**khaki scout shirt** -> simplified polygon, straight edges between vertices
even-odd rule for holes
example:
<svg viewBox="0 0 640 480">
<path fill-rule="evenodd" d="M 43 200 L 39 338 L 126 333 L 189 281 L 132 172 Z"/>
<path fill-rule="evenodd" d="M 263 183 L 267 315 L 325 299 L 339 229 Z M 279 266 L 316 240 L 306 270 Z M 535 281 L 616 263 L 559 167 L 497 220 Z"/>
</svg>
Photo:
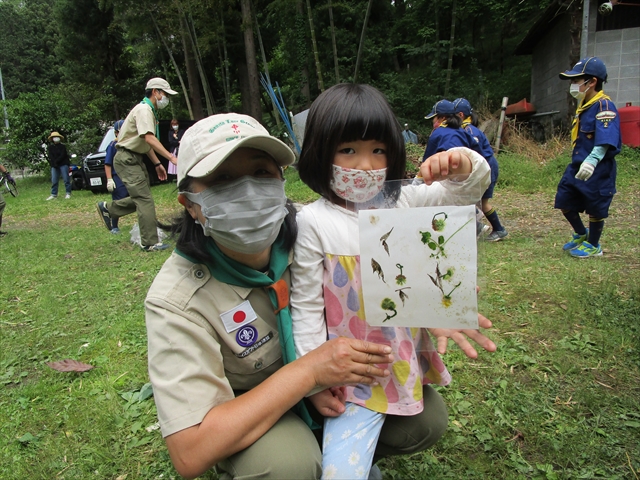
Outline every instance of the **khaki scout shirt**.
<svg viewBox="0 0 640 480">
<path fill-rule="evenodd" d="M 152 109 L 147 103 L 140 103 L 133 108 L 126 117 L 122 126 L 119 132 L 117 145 L 115 146 L 124 148 L 140 154 L 146 154 L 151 148 L 149 144 L 144 140 L 144 135 L 151 132 L 155 137 L 156 127 L 156 120 Z"/>
<path fill-rule="evenodd" d="M 174 252 L 165 263 L 150 288 L 145 300 L 149 371 L 162 434 L 166 436 L 200 423 L 211 408 L 234 398 L 234 390 L 248 390 L 258 385 L 283 366 L 276 319 L 270 299 L 263 288 L 250 289 L 221 283 L 211 276 L 207 266 L 192 263 Z M 239 330 L 227 332 L 220 315 L 238 306 L 245 300 L 249 301 L 258 318 L 249 324 L 257 329 L 257 339 L 253 345 L 243 348 L 236 339 Z M 289 285 L 288 269 L 283 278 Z"/>
</svg>

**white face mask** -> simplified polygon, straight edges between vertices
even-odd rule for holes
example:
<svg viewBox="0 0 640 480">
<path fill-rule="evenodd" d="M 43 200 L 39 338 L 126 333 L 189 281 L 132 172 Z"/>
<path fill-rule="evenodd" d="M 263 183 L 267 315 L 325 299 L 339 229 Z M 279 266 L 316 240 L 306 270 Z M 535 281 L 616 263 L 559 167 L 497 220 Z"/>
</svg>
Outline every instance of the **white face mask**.
<svg viewBox="0 0 640 480">
<path fill-rule="evenodd" d="M 581 92 L 579 88 L 587 83 L 586 80 L 584 83 L 580 84 L 571 84 L 570 87 L 570 94 L 580 102 L 583 100 L 586 94 L 590 87 L 585 90 L 585 91 Z"/>
<path fill-rule="evenodd" d="M 58 142 L 59 144 L 61 140 L 60 137 L 53 137 L 53 142 L 57 144 Z"/>
<path fill-rule="evenodd" d="M 386 168 L 371 170 L 361 170 L 345 168 L 336 165 L 332 165 L 333 169 L 333 177 L 330 182 L 329 187 L 339 198 L 356 203 L 361 203 L 369 201 L 373 198 L 382 190 L 386 176 Z"/>
<path fill-rule="evenodd" d="M 168 96 L 163 95 L 160 99 L 157 99 L 157 107 L 158 109 L 162 109 L 168 106 L 170 102 Z"/>
<path fill-rule="evenodd" d="M 177 125 L 172 125 L 172 127 L 174 131 L 178 131 L 179 126 Z"/>
<path fill-rule="evenodd" d="M 200 205 L 202 214 L 207 219 L 202 227 L 205 235 L 210 236 L 219 244 L 236 252 L 248 254 L 260 253 L 270 247 L 276 239 L 287 214 L 284 187 L 285 182 L 277 178 L 260 178 L 244 176 L 234 181 L 221 185 L 210 187 L 198 193 L 182 192 L 189 200 Z"/>
</svg>

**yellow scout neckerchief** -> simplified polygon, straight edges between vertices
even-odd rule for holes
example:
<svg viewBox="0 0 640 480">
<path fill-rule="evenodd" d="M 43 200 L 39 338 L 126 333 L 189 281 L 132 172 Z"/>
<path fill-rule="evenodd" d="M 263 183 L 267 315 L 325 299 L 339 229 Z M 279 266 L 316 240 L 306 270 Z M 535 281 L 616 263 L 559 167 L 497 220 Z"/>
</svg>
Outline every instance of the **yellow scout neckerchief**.
<svg viewBox="0 0 640 480">
<path fill-rule="evenodd" d="M 605 94 L 604 91 L 600 91 L 592 98 L 586 103 L 581 105 L 577 108 L 575 116 L 573 120 L 572 125 L 571 135 L 572 145 L 575 147 L 579 131 L 579 115 L 585 111 L 599 100 L 611 100 L 610 97 Z"/>
<path fill-rule="evenodd" d="M 462 127 L 463 129 L 470 125 L 472 123 L 472 119 L 470 115 L 469 117 L 467 117 L 463 120 Z"/>
</svg>

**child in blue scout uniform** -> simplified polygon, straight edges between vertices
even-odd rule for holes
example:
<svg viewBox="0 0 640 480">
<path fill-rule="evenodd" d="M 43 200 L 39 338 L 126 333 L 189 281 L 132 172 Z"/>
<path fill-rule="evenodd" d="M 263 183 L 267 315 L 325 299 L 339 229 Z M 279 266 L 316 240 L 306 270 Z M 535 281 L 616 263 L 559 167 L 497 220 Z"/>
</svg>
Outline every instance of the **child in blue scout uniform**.
<svg viewBox="0 0 640 480">
<path fill-rule="evenodd" d="M 117 139 L 120 129 L 124 121 L 119 119 L 114 125 L 114 129 L 116 137 L 107 147 L 105 161 L 105 172 L 107 179 L 107 190 L 112 194 L 112 200 L 117 200 L 125 198 L 129 196 L 129 192 L 127 191 L 126 187 L 116 172 L 113 166 L 113 160 L 115 156 Z M 110 233 L 115 234 L 121 233 L 118 227 L 118 217 L 113 217 L 110 219 L 111 225 Z"/>
<path fill-rule="evenodd" d="M 462 120 L 462 127 L 475 141 L 480 154 L 486 159 L 491 169 L 491 184 L 482 197 L 482 211 L 492 227 L 492 231 L 485 239 L 493 242 L 500 241 L 508 235 L 506 230 L 501 224 L 497 213 L 494 207 L 492 207 L 489 201 L 493 195 L 493 191 L 499 175 L 499 167 L 492 148 L 486 136 L 472 121 L 472 109 L 470 103 L 465 98 L 459 98 L 453 101 L 455 112 Z"/>
<path fill-rule="evenodd" d="M 578 101 L 578 105 L 572 126 L 571 136 L 573 149 L 571 162 L 567 167 L 557 189 L 554 206 L 562 211 L 574 230 L 573 238 L 563 246 L 563 250 L 568 251 L 573 257 L 584 258 L 602 255 L 602 249 L 599 242 L 612 198 L 615 193 L 616 169 L 615 157 L 621 150 L 620 120 L 615 105 L 602 89 L 602 85 L 607 79 L 606 65 L 597 57 L 589 57 L 578 62 L 572 69 L 559 74 L 561 79 L 571 80 L 570 92 Z M 585 212 L 589 214 L 589 229 L 585 227 L 578 213 Z"/>
<path fill-rule="evenodd" d="M 466 147 L 480 153 L 473 138 L 465 131 L 461 128 L 461 120 L 455 113 L 455 109 L 452 102 L 444 99 L 439 101 L 433 106 L 432 111 L 424 118 L 432 119 L 434 128 L 428 140 L 427 145 L 422 161 L 441 151 L 445 151 L 454 147 Z"/>
</svg>

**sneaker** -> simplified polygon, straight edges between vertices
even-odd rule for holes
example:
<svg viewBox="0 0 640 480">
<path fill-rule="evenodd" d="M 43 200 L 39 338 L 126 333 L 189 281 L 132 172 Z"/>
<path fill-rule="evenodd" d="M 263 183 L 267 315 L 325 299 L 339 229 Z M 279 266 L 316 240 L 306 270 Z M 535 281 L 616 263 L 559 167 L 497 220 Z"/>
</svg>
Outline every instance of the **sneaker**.
<svg viewBox="0 0 640 480">
<path fill-rule="evenodd" d="M 4 231 L 0 231 L 0 237 L 2 237 L 6 236 L 8 232 Z"/>
<path fill-rule="evenodd" d="M 494 242 L 500 241 L 501 240 L 508 236 L 508 232 L 504 229 L 503 230 L 493 231 L 485 238 L 485 241 Z"/>
<path fill-rule="evenodd" d="M 165 243 L 156 243 L 158 244 L 147 246 L 143 246 L 140 248 L 144 251 L 148 252 L 159 251 L 164 250 L 170 248 L 170 245 Z"/>
<path fill-rule="evenodd" d="M 585 240 L 577 247 L 569 251 L 571 256 L 577 258 L 587 258 L 597 256 L 602 256 L 603 254 L 602 250 L 600 245 L 594 246 Z"/>
<path fill-rule="evenodd" d="M 120 229 L 117 227 L 113 227 L 110 232 L 112 234 L 118 234 L 120 233 Z"/>
<path fill-rule="evenodd" d="M 106 207 L 106 202 L 98 202 L 97 205 L 97 210 L 101 219 L 102 219 L 106 227 L 110 232 L 112 229 L 111 219 L 108 211 Z"/>
<path fill-rule="evenodd" d="M 578 235 L 577 233 L 573 233 L 571 241 L 568 242 L 563 245 L 563 251 L 571 250 L 579 246 L 585 241 L 587 240 L 589 232 L 588 227 L 585 234 L 583 235 Z"/>
<path fill-rule="evenodd" d="M 71 194 L 67 193 L 65 196 L 65 199 L 71 199 Z"/>
<path fill-rule="evenodd" d="M 46 197 L 46 201 L 48 201 L 53 200 L 57 198 L 57 195 L 50 195 L 47 199 Z"/>
</svg>

